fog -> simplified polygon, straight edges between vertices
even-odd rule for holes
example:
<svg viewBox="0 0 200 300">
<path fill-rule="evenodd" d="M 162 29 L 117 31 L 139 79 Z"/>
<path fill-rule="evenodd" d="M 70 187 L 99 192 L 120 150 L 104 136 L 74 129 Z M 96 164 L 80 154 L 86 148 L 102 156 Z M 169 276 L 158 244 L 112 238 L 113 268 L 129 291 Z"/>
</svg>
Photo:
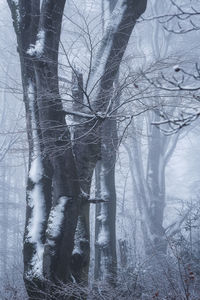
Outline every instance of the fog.
<svg viewBox="0 0 200 300">
<path fill-rule="evenodd" d="M 200 177 L 199 140 L 200 113 L 199 96 L 200 84 L 199 49 L 200 31 L 199 22 L 200 6 L 197 0 L 171 0 L 167 2 L 152 0 L 145 1 L 105 0 L 68 0 L 58 4 L 51 0 L 30 2 L 18 0 L 1 1 L 0 34 L 0 263 L 0 299 L 139 299 L 143 300 L 156 299 L 198 300 L 200 296 L 200 234 L 200 213 L 199 190 Z"/>
</svg>

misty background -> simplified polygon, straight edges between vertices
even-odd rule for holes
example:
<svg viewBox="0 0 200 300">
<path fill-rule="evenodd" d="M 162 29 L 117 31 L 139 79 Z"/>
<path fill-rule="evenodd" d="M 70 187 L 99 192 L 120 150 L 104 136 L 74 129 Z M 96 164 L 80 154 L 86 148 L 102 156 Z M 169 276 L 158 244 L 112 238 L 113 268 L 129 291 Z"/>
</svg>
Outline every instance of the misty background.
<svg viewBox="0 0 200 300">
<path fill-rule="evenodd" d="M 123 80 L 129 73 L 134 79 L 135 90 L 124 87 L 121 91 L 120 99 L 126 103 L 120 107 L 118 114 L 123 116 L 134 115 L 130 118 L 120 117 L 118 121 L 118 137 L 120 142 L 117 151 L 116 169 L 115 173 L 117 197 L 116 238 L 118 267 L 123 270 L 122 275 L 129 271 L 136 274 L 142 274 L 141 285 L 148 271 L 147 261 L 144 244 L 144 238 L 141 227 L 141 218 L 145 222 L 146 215 L 143 206 L 139 207 L 137 199 L 139 194 L 144 197 L 138 178 L 141 171 L 146 181 L 149 177 L 149 161 L 156 163 L 158 156 L 163 158 L 169 149 L 171 151 L 164 167 L 161 168 L 165 194 L 163 222 L 163 227 L 168 230 L 174 233 L 168 240 L 168 267 L 173 269 L 171 265 L 171 258 L 177 260 L 176 254 L 184 249 L 189 248 L 191 264 L 200 266 L 199 256 L 200 252 L 199 227 L 200 204 L 199 200 L 200 182 L 200 140 L 199 119 L 175 132 L 168 133 L 169 129 L 167 124 L 157 126 L 151 124 L 161 119 L 150 109 L 156 106 L 170 118 L 179 117 L 181 113 L 197 109 L 199 105 L 197 101 L 192 101 L 192 95 L 188 92 L 182 93 L 162 90 L 153 86 L 148 90 L 143 87 L 150 84 L 146 79 L 154 80 L 162 73 L 169 78 L 174 78 L 176 65 L 181 66 L 189 72 L 195 72 L 195 64 L 199 62 L 199 47 L 200 31 L 195 30 L 184 34 L 176 34 L 170 31 L 178 28 L 176 18 L 167 23 L 152 16 L 160 16 L 173 13 L 176 8 L 169 2 L 163 1 L 149 0 L 146 12 L 138 22 L 133 32 L 124 58 L 120 68 L 119 83 L 123 84 Z M 22 252 L 25 215 L 25 193 L 28 168 L 28 149 L 19 60 L 17 51 L 16 40 L 9 9 L 6 1 L 0 1 L 1 16 L 0 22 L 0 179 L 0 294 L 2 299 L 19 299 L 7 295 L 24 293 L 23 280 L 23 265 Z M 86 75 L 91 54 L 88 48 L 88 36 L 96 44 L 101 38 L 108 19 L 105 0 L 103 10 L 101 1 L 82 0 L 68 1 L 63 19 L 60 53 L 59 73 L 61 78 L 60 83 L 61 92 L 64 103 L 70 107 L 68 93 L 70 86 L 67 81 L 71 81 L 71 66 L 75 66 Z M 156 282 L 152 275 L 149 279 L 149 286 L 141 299 L 149 299 L 155 294 L 160 283 Z M 156 297 L 160 299 L 198 299 L 200 275 L 197 271 L 195 278 L 196 282 L 188 287 L 194 298 L 162 298 Z M 95 205 L 90 205 L 91 223 L 91 240 L 94 242 Z M 94 277 L 94 246 L 91 246 L 90 271 L 90 282 Z M 184 284 L 179 277 L 179 288 L 184 290 Z M 185 6 L 188 10 L 188 1 L 181 1 L 181 5 Z M 135 93 L 131 101 L 126 101 L 131 93 Z M 93 195 L 95 192 L 95 177 L 92 186 Z M 187 85 L 193 85 L 192 81 L 186 79 Z M 67 117 L 68 125 L 72 124 L 71 118 Z M 91 34 L 83 33 L 83 28 Z M 165 86 L 165 81 L 161 81 L 161 85 Z M 158 144 L 158 140 L 162 139 L 162 143 Z M 156 151 L 150 148 L 156 146 Z"/>
</svg>

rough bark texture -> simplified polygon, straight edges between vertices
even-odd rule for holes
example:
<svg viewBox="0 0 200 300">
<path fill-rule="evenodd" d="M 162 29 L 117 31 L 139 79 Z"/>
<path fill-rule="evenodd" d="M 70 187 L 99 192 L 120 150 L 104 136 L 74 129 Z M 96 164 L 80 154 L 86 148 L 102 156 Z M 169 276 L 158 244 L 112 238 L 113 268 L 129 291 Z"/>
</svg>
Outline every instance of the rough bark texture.
<svg viewBox="0 0 200 300">
<path fill-rule="evenodd" d="M 17 4 L 13 1 L 8 1 L 11 11 L 16 34 L 21 65 L 22 80 L 27 121 L 27 129 L 29 144 L 29 169 L 30 171 L 36 157 L 34 152 L 37 147 L 37 154 L 41 159 L 42 175 L 36 183 L 29 174 L 27 186 L 27 203 L 26 222 L 24 240 L 24 276 L 27 289 L 30 299 L 35 297 L 44 299 L 44 295 L 41 295 L 36 288 L 44 289 L 44 275 L 48 280 L 56 281 L 60 280 L 64 282 L 71 280 L 70 265 L 71 254 L 73 249 L 74 235 L 77 221 L 79 205 L 79 197 L 80 191 L 75 164 L 70 143 L 70 136 L 66 125 L 58 87 L 58 51 L 62 18 L 65 1 L 53 1 L 55 0 L 44 1 L 40 11 L 40 0 L 28 1 L 22 0 Z M 43 207 L 45 217 L 41 225 L 40 234 L 40 240 L 41 244 L 44 248 L 44 252 L 41 258 L 42 259 L 41 274 L 34 272 L 33 258 L 37 253 L 37 246 L 30 238 L 29 228 L 33 215 L 34 206 L 30 204 L 30 196 L 33 192 L 36 186 L 40 187 L 42 196 L 44 200 Z M 48 219 L 50 213 L 54 212 L 56 205 L 58 205 L 61 197 L 65 197 L 67 200 L 64 206 L 63 219 L 60 225 L 59 232 L 56 236 L 53 236 L 50 230 L 52 219 Z M 39 54 L 31 45 L 36 45 L 42 30 L 44 34 L 43 48 Z M 28 50 L 32 47 L 32 53 Z M 37 201 L 42 201 L 38 197 Z"/>
<path fill-rule="evenodd" d="M 72 272 L 77 282 L 88 283 L 88 276 L 90 257 L 90 238 L 89 215 L 89 201 L 90 190 L 93 172 L 97 161 L 99 158 L 99 149 L 100 141 L 98 133 L 98 129 L 94 125 L 94 121 L 88 122 L 88 120 L 81 119 L 82 125 L 76 125 L 73 131 L 73 147 L 81 190 L 80 199 L 81 197 L 80 211 L 76 231 L 74 248 L 71 262 Z M 83 82 L 82 75 L 77 71 L 73 73 L 72 80 L 73 84 L 72 88 L 73 104 L 73 110 L 76 111 L 82 112 L 84 108 L 83 103 Z M 79 117 L 74 117 L 74 121 L 80 123 Z"/>
<path fill-rule="evenodd" d="M 101 159 L 97 168 L 96 169 L 96 185 L 97 197 L 106 201 L 107 203 L 97 204 L 96 213 L 95 243 L 95 279 L 97 280 L 101 279 L 109 280 L 110 284 L 114 282 L 116 278 L 116 269 L 117 265 L 116 248 L 116 231 L 115 227 L 116 217 L 116 202 L 115 179 L 115 166 L 117 146 L 118 139 L 117 138 L 116 124 L 116 120 L 106 120 L 102 125 L 101 132 L 102 136 L 101 153 Z"/>
<path fill-rule="evenodd" d="M 115 279 L 117 262 L 116 261 L 116 243 L 115 228 L 116 206 L 115 177 L 115 167 L 117 140 L 116 119 L 104 121 L 101 127 L 101 160 L 100 165 L 96 171 L 96 182 L 101 198 L 105 198 L 109 203 L 99 204 L 96 210 L 95 249 L 95 279 L 108 279 L 112 284 Z M 145 10 L 146 8 L 146 1 L 119 1 L 117 6 L 115 1 L 109 1 L 111 13 L 116 14 L 120 11 L 121 15 L 117 24 L 116 28 L 112 29 L 108 28 L 103 38 L 97 57 L 97 62 L 95 68 L 98 72 L 98 67 L 97 65 L 106 51 L 106 47 L 110 47 L 104 66 L 104 70 L 101 76 L 97 96 L 94 102 L 94 110 L 104 112 L 109 111 L 120 99 L 111 100 L 113 91 L 113 85 L 119 71 L 119 68 L 130 37 L 136 21 Z M 103 232 L 107 237 L 101 242 Z M 115 104 L 111 103 L 115 101 Z"/>
<path fill-rule="evenodd" d="M 58 80 L 58 54 L 62 17 L 65 4 L 65 0 L 44 0 L 40 9 L 40 0 L 19 0 L 19 2 L 8 0 L 16 33 L 22 73 L 22 80 L 27 120 L 27 128 L 29 143 L 30 170 L 27 186 L 27 207 L 26 224 L 24 240 L 24 258 L 25 280 L 30 299 L 34 297 L 43 298 L 40 294 L 30 290 L 34 287 L 44 288 L 44 277 L 55 282 L 61 281 L 66 282 L 71 280 L 71 270 L 79 282 L 87 278 L 89 262 L 89 207 L 85 193 L 89 195 L 93 170 L 101 154 L 103 167 L 102 180 L 108 193 L 106 197 L 115 199 L 114 180 L 114 171 L 115 151 L 113 155 L 113 145 L 109 145 L 106 139 L 112 137 L 116 125 L 114 120 L 113 130 L 109 131 L 112 122 L 98 116 L 98 112 L 105 114 L 108 108 L 113 90 L 113 85 L 120 66 L 121 61 L 137 19 L 145 10 L 147 1 L 119 0 L 117 12 L 120 17 L 116 27 L 105 33 L 95 62 L 97 66 L 103 49 L 109 48 L 98 84 L 98 92 L 91 102 L 93 113 L 96 113 L 96 117 L 88 123 L 78 126 L 74 133 L 74 153 L 72 153 L 70 134 L 65 121 L 65 115 L 59 93 Z M 102 205 L 103 209 L 111 216 L 106 222 L 112 233 L 109 238 L 109 242 L 103 250 L 112 259 L 107 262 L 111 269 L 116 262 L 115 243 L 115 200 Z M 35 222 L 34 217 L 35 208 L 32 200 L 43 206 L 43 217 L 40 223 L 39 236 L 37 242 L 30 236 L 30 230 L 31 222 Z M 79 228 L 84 229 L 79 237 L 79 245 L 83 255 L 71 255 L 73 250 L 75 229 Z M 59 208 L 62 213 L 58 232 L 52 229 L 55 214 Z M 43 248 L 40 252 L 39 269 L 35 270 L 33 258 L 39 258 L 38 245 Z M 37 157 L 40 162 L 40 169 L 36 179 L 33 175 Z M 34 199 L 34 192 L 39 189 L 42 198 Z M 78 214 L 79 222 L 77 227 Z"/>
</svg>

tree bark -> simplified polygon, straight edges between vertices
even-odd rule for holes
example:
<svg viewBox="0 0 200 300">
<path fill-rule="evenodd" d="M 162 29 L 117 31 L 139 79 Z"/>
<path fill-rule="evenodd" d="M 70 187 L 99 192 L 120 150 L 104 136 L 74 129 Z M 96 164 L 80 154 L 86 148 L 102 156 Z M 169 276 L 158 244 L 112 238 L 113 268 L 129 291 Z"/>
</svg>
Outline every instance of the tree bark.
<svg viewBox="0 0 200 300">
<path fill-rule="evenodd" d="M 97 204 L 96 211 L 95 248 L 95 280 L 108 280 L 111 284 L 115 283 L 117 267 L 116 244 L 116 230 L 115 226 L 116 220 L 116 201 L 115 178 L 115 166 L 117 146 L 118 141 L 116 127 L 116 120 L 107 120 L 102 124 L 101 133 L 101 159 L 96 170 L 96 189 L 98 193 L 97 196 L 106 201 L 105 203 Z"/>
<path fill-rule="evenodd" d="M 71 265 L 73 275 L 76 281 L 86 284 L 88 283 L 88 275 L 90 259 L 90 229 L 89 222 L 90 224 L 89 215 L 89 198 L 92 178 L 94 169 L 99 157 L 99 144 L 100 142 L 98 134 L 98 128 L 93 130 L 94 125 L 94 121 L 88 122 L 88 120 L 81 119 L 82 125 L 76 125 L 74 129 L 72 129 L 73 143 L 73 150 L 75 158 L 81 190 L 80 197 L 81 201 L 80 206 L 80 211 L 75 236 L 75 240 L 73 252 L 72 254 Z M 82 74 L 75 70 L 72 76 L 72 85 L 73 107 L 74 111 L 82 112 L 84 110 L 83 83 Z M 74 117 L 74 122 L 80 123 L 79 117 Z"/>
<path fill-rule="evenodd" d="M 120 66 L 121 61 L 137 19 L 144 11 L 146 7 L 146 0 L 119 0 L 115 8 L 114 14 L 111 20 L 112 25 L 105 34 L 95 61 L 88 85 L 93 89 L 92 84 L 99 66 L 102 71 L 94 98 L 91 92 L 88 97 L 92 96 L 91 108 L 96 117 L 86 125 L 80 125 L 75 132 L 74 156 L 72 150 L 70 136 L 65 120 L 65 115 L 59 93 L 58 80 L 58 53 L 63 12 L 66 1 L 44 0 L 40 9 L 40 0 L 23 0 L 15 1 L 7 0 L 10 7 L 16 33 L 22 73 L 22 80 L 26 110 L 29 145 L 29 176 L 27 186 L 27 204 L 26 223 L 24 241 L 24 252 L 25 280 L 30 299 L 37 295 L 31 289 L 35 285 L 43 289 L 44 277 L 55 282 L 61 281 L 66 282 L 71 280 L 71 267 L 78 280 L 82 280 L 84 272 L 88 272 L 89 258 L 89 207 L 86 203 L 84 193 L 89 194 L 92 175 L 95 166 L 102 152 L 102 162 L 105 173 L 101 176 L 110 194 L 115 198 L 115 193 L 112 188 L 114 184 L 114 168 L 106 158 L 105 152 L 108 151 L 110 158 L 114 157 L 109 151 L 104 149 L 104 139 L 110 137 L 108 123 L 102 115 L 107 114 L 112 106 L 111 96 L 113 91 L 112 87 Z M 86 249 L 82 259 L 81 271 L 76 272 L 77 263 L 73 264 L 74 254 L 71 258 L 74 242 L 74 236 L 77 226 L 78 214 L 80 226 L 85 229 L 84 235 L 85 240 L 81 247 Z M 104 204 L 104 210 L 111 215 L 112 224 L 115 217 L 115 209 L 110 205 Z M 105 61 L 102 66 L 100 60 L 106 50 Z M 43 212 L 39 221 L 37 215 L 38 211 Z M 112 176 L 112 182 L 109 182 L 108 174 Z M 81 199 L 81 212 L 79 215 L 80 197 Z M 110 242 L 115 249 L 114 243 L 110 237 Z M 56 216 L 59 211 L 59 225 Z M 105 138 L 100 133 L 102 127 Z M 38 293 L 37 298 L 42 297 Z M 114 20 L 117 16 L 116 25 Z"/>
<path fill-rule="evenodd" d="M 15 2 L 8 0 L 12 15 L 16 34 L 21 65 L 22 80 L 27 120 L 27 129 L 29 144 L 29 176 L 27 186 L 27 201 L 26 220 L 24 240 L 24 278 L 30 299 L 37 297 L 43 299 L 44 295 L 38 292 L 38 288 L 44 291 L 44 278 L 57 282 L 58 281 L 66 282 L 71 280 L 70 261 L 73 248 L 74 236 L 78 214 L 80 189 L 71 146 L 69 131 L 66 125 L 58 87 L 58 51 L 62 18 L 65 1 L 44 1 L 40 11 L 40 0 Z M 60 224 L 55 232 L 56 221 L 55 213 L 60 211 Z M 38 213 L 42 214 L 38 222 Z M 35 232 L 37 229 L 37 237 Z"/>
<path fill-rule="evenodd" d="M 95 249 L 95 279 L 108 279 L 112 283 L 115 281 L 117 264 L 116 259 L 116 245 L 115 228 L 116 206 L 115 177 L 115 166 L 117 142 L 116 121 L 109 119 L 103 122 L 101 129 L 101 159 L 100 166 L 96 171 L 101 173 L 95 177 L 100 181 L 98 189 L 100 189 L 101 198 L 106 199 L 108 203 L 99 204 L 96 210 L 96 223 L 95 238 L 96 242 Z M 146 9 L 146 1 L 119 1 L 116 5 L 116 1 L 109 1 L 110 5 L 111 21 L 113 17 L 118 18 L 114 28 L 108 26 L 97 54 L 96 62 L 94 64 L 92 76 L 99 75 L 100 81 L 96 91 L 96 97 L 93 103 L 94 111 L 99 111 L 106 114 L 116 105 L 119 99 L 112 100 L 113 89 L 113 85 L 119 71 L 120 64 L 136 21 Z M 102 74 L 98 69 L 98 66 L 103 70 Z"/>
</svg>

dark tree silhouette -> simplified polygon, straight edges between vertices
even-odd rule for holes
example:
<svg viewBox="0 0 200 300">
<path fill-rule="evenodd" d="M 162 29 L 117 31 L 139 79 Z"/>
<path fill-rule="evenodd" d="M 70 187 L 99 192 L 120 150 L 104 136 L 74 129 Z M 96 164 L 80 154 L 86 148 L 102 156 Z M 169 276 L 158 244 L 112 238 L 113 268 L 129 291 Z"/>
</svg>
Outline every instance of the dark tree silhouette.
<svg viewBox="0 0 200 300">
<path fill-rule="evenodd" d="M 91 115 L 91 121 L 77 127 L 75 137 L 74 150 L 72 148 L 70 134 L 65 119 L 65 113 L 59 92 L 58 67 L 58 54 L 63 13 L 65 5 L 65 0 L 44 0 L 41 5 L 40 0 L 7 0 L 10 8 L 17 39 L 17 48 L 20 59 L 24 100 L 26 111 L 27 130 L 29 145 L 29 175 L 27 185 L 27 197 L 26 224 L 24 238 L 24 278 L 30 299 L 37 298 L 44 299 L 44 295 L 35 290 L 39 287 L 44 293 L 47 288 L 45 283 L 47 279 L 55 283 L 72 281 L 73 275 L 77 281 L 86 280 L 89 263 L 89 210 L 88 197 L 93 171 L 97 162 L 101 157 L 102 141 L 106 136 L 106 127 L 107 117 L 112 107 L 111 102 L 113 86 L 125 51 L 131 34 L 137 20 L 146 8 L 147 0 L 118 0 L 112 14 L 110 24 L 102 40 L 90 74 L 88 85 L 91 89 L 89 95 L 84 96 L 78 92 L 79 101 L 89 101 L 89 110 L 83 112 Z M 76 247 L 77 239 L 83 251 L 75 255 L 73 251 L 74 247 L 74 236 Z M 75 78 L 79 78 L 74 70 Z M 82 112 L 82 106 L 79 111 Z"/>
</svg>

